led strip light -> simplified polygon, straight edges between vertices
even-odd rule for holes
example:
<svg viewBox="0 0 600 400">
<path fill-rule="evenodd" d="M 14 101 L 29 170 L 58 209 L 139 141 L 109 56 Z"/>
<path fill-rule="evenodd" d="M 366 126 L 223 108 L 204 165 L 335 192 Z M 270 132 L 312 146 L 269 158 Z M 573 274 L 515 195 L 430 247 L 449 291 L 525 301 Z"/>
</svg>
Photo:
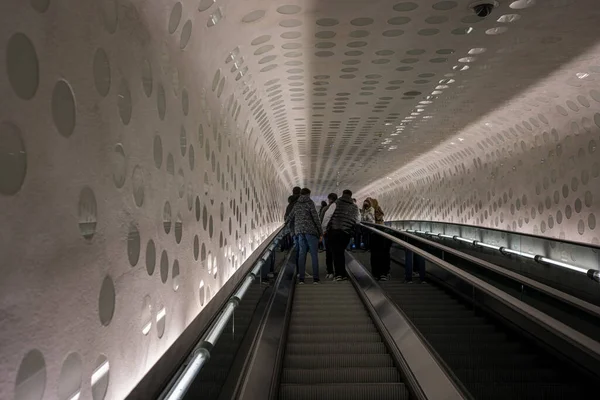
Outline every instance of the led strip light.
<svg viewBox="0 0 600 400">
<path fill-rule="evenodd" d="M 505 255 L 513 255 L 535 261 L 541 264 L 556 266 L 587 275 L 591 279 L 600 283 L 600 271 L 577 266 L 549 258 L 541 255 L 523 252 L 505 247 L 491 244 L 476 240 L 470 239 L 455 235 L 454 236 L 426 231 L 407 229 L 398 231 L 414 234 L 419 234 L 427 236 L 451 239 L 473 245 L 473 246 L 485 248 L 498 251 Z"/>
</svg>

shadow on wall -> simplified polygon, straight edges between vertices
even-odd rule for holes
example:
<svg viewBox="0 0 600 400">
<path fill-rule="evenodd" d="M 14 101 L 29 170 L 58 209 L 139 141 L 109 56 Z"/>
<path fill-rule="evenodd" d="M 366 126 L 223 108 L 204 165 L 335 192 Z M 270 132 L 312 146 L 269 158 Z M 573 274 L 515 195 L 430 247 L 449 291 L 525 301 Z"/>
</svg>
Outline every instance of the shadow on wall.
<svg viewBox="0 0 600 400">
<path fill-rule="evenodd" d="M 382 190 L 377 194 L 392 220 L 425 220 L 451 222 L 492 228 L 600 245 L 600 228 L 597 220 L 600 210 L 600 163 L 597 158 L 600 140 L 600 48 L 596 48 L 565 71 L 557 74 L 499 111 L 484 117 L 481 121 L 462 132 L 449 143 L 422 157 L 423 161 L 419 165 L 413 164 L 398 172 L 393 178 L 392 188 Z M 586 71 L 574 80 L 568 77 L 575 76 L 577 71 Z"/>
<path fill-rule="evenodd" d="M 212 76 L 226 58 L 225 51 L 209 52 L 218 33 L 211 31 L 222 10 L 209 1 L 173 3 L 167 7 L 161 2 L 105 0 L 76 2 L 33 0 L 0 4 L 1 25 L 0 84 L 0 251 L 2 258 L 0 289 L 0 355 L 0 398 L 22 400 L 49 398 L 70 399 L 78 395 L 96 400 L 123 398 L 248 256 L 280 223 L 287 192 L 261 140 L 250 143 L 241 126 L 254 127 L 257 122 L 249 117 L 249 107 L 228 67 L 218 79 Z"/>
</svg>

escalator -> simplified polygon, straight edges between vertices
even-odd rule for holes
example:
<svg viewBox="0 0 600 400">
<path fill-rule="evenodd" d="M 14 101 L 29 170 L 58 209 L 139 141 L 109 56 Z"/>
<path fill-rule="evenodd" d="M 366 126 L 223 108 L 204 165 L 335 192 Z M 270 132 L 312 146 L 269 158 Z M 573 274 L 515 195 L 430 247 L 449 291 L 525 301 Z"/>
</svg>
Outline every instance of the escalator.
<svg viewBox="0 0 600 400">
<path fill-rule="evenodd" d="M 327 281 L 317 285 L 309 284 L 296 286 L 282 370 L 279 391 L 279 400 L 300 400 L 327 399 L 334 400 L 371 399 L 376 400 L 409 399 L 409 393 L 387 348 L 351 282 L 335 282 Z"/>
<path fill-rule="evenodd" d="M 427 399 L 544 400 L 589 399 L 599 383 L 598 379 L 582 372 L 570 359 L 561 359 L 538 341 L 511 326 L 511 322 L 483 311 L 433 276 L 424 284 L 401 284 L 404 271 L 400 264 L 392 263 L 391 280 L 377 283 L 368 275 L 370 254 L 366 252 L 355 252 L 346 260 L 352 279 L 341 282 L 323 281 L 314 285 L 309 277 L 305 284 L 295 284 L 295 264 L 288 258 L 272 287 L 267 306 L 251 315 L 260 297 L 267 299 L 259 285 L 250 292 L 238 321 L 239 335 L 224 335 L 211 352 L 211 360 L 196 378 L 185 398 L 300 400 L 348 400 Z M 244 332 L 251 319 L 257 321 L 257 328 Z M 238 363 L 238 373 L 229 368 Z M 320 264 L 324 265 L 324 254 L 320 254 Z M 244 351 L 241 341 L 250 343 Z M 307 277 L 312 266 L 307 262 Z"/>
<path fill-rule="evenodd" d="M 506 399 L 528 399 L 585 399 L 591 388 L 570 370 L 568 366 L 546 353 L 534 344 L 527 341 L 495 322 L 479 314 L 471 307 L 433 284 L 404 284 L 399 281 L 390 281 L 380 283 L 391 298 L 401 309 L 475 399 L 497 400 Z"/>
<path fill-rule="evenodd" d="M 496 400 L 571 399 L 588 399 L 595 383 L 582 377 L 581 373 L 569 363 L 555 357 L 533 340 L 525 337 L 497 319 L 487 315 L 434 280 L 424 284 L 414 283 L 403 283 L 404 267 L 392 262 L 391 280 L 379 282 L 390 298 L 398 306 L 444 363 L 474 399 Z M 355 252 L 354 257 L 369 269 L 370 253 Z"/>
</svg>

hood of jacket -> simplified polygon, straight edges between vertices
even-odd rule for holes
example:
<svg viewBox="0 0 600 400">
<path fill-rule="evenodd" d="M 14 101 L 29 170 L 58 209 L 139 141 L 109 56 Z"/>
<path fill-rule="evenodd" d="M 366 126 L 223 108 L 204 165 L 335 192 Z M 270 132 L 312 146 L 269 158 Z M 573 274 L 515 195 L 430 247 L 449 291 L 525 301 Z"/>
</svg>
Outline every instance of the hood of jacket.
<svg viewBox="0 0 600 400">
<path fill-rule="evenodd" d="M 297 201 L 299 202 L 297 203 L 308 203 L 312 202 L 312 201 L 309 195 L 300 195 Z"/>
<path fill-rule="evenodd" d="M 354 204 L 354 203 L 351 197 L 349 196 L 343 195 L 337 199 L 336 202 L 339 201 L 347 203 Z"/>
</svg>

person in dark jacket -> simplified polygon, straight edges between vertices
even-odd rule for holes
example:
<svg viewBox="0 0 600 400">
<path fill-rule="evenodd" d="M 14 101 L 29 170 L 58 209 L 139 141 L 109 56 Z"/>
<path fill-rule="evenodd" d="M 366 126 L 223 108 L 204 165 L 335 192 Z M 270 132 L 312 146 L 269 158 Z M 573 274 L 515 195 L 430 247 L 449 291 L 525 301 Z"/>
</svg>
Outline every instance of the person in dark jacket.
<svg viewBox="0 0 600 400">
<path fill-rule="evenodd" d="M 290 213 L 300 196 L 301 191 L 301 187 L 294 187 L 292 192 L 292 196 L 288 199 L 288 205 L 287 205 L 284 218 L 285 218 L 286 220 Z"/>
<path fill-rule="evenodd" d="M 323 229 L 328 237 L 328 246 L 332 247 L 333 262 L 335 270 L 335 281 L 347 280 L 347 273 L 345 265 L 345 250 L 349 243 L 352 234 L 353 234 L 355 225 L 360 222 L 360 214 L 358 208 L 354 203 L 352 199 L 352 192 L 349 190 L 344 190 L 342 196 L 335 203 L 331 204 L 325 214 L 322 224 Z"/>
<path fill-rule="evenodd" d="M 284 220 L 286 220 L 293 209 L 300 196 L 301 188 L 299 187 L 294 187 L 292 192 L 292 196 L 288 197 L 288 204 L 285 211 Z M 293 222 L 289 224 L 286 223 L 287 227 L 290 232 L 291 240 L 291 246 L 296 245 L 296 265 L 298 265 L 299 249 L 299 244 L 296 237 L 294 233 L 294 229 Z"/>
<path fill-rule="evenodd" d="M 293 232 L 297 239 L 298 243 L 298 260 L 297 265 L 299 272 L 299 284 L 304 284 L 306 265 L 306 253 L 310 251 L 312 263 L 313 283 L 319 283 L 318 243 L 319 239 L 322 235 L 322 230 L 315 204 L 310 198 L 310 190 L 304 187 L 299 198 L 286 220 L 286 224 L 293 224 Z"/>
<path fill-rule="evenodd" d="M 326 262 L 327 274 L 326 279 L 333 279 L 334 277 L 333 255 L 331 247 L 328 241 L 328 236 L 324 233 L 323 237 L 323 241 L 326 253 Z M 328 204 L 321 211 L 322 216 L 321 217 L 321 222 L 322 224 L 325 214 L 331 205 L 334 204 L 338 197 L 336 193 L 330 193 L 328 196 Z"/>
</svg>

